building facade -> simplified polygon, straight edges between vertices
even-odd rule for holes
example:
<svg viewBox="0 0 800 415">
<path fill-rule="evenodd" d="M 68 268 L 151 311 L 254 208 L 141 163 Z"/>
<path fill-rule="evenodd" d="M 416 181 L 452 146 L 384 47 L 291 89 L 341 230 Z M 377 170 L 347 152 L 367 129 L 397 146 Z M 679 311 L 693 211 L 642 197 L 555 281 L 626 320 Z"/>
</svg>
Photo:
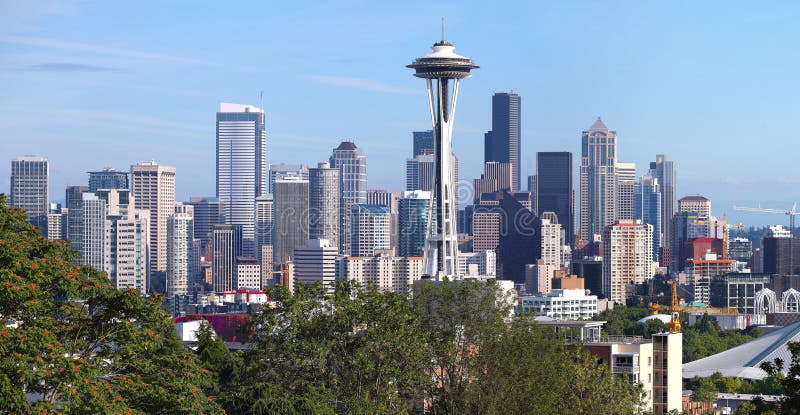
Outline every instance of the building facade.
<svg viewBox="0 0 800 415">
<path fill-rule="evenodd" d="M 385 252 L 380 252 L 376 255 L 365 257 L 341 257 L 336 260 L 337 272 L 337 278 L 358 283 L 365 287 L 372 285 L 379 290 L 399 293 L 405 293 L 409 291 L 414 283 L 422 278 L 423 270 L 423 257 L 398 257 Z"/>
<path fill-rule="evenodd" d="M 418 190 L 403 192 L 398 208 L 398 256 L 422 256 L 424 250 L 431 210 L 431 192 Z"/>
<path fill-rule="evenodd" d="M 294 252 L 294 273 L 295 283 L 311 284 L 320 283 L 327 293 L 332 293 L 335 287 L 336 281 L 336 260 L 338 256 L 338 249 L 336 245 L 325 239 L 310 239 L 305 246 L 296 248 Z"/>
<path fill-rule="evenodd" d="M 225 223 L 231 225 L 241 225 L 243 232 L 243 252 L 248 256 L 255 257 L 256 253 L 254 221 L 255 199 L 267 192 L 266 135 L 264 110 L 253 106 L 225 103 L 220 103 L 220 110 L 216 115 L 217 134 L 216 147 L 216 195 L 223 204 Z"/>
<path fill-rule="evenodd" d="M 139 164 L 131 166 L 131 196 L 134 201 L 134 209 L 148 210 L 150 214 L 150 267 L 151 273 L 165 273 L 167 265 L 167 219 L 174 213 L 175 199 L 175 183 L 176 171 L 175 167 L 160 165 L 154 161 L 144 161 Z"/>
<path fill-rule="evenodd" d="M 390 242 L 391 219 L 389 207 L 379 205 L 357 204 L 351 207 L 350 231 L 351 233 L 351 250 L 349 255 L 354 256 L 373 256 L 377 251 L 382 250 L 391 249 Z"/>
<path fill-rule="evenodd" d="M 634 205 L 636 178 L 636 163 L 626 163 L 618 162 L 616 166 L 617 194 L 616 200 L 617 204 L 617 220 L 634 220 Z"/>
<path fill-rule="evenodd" d="M 213 252 L 212 257 L 212 264 L 213 290 L 216 292 L 235 290 L 236 258 L 242 256 L 242 227 L 238 225 L 214 225 L 212 243 Z"/>
<path fill-rule="evenodd" d="M 515 192 L 520 190 L 521 128 L 521 100 L 519 95 L 513 92 L 506 93 L 495 93 L 492 98 L 492 130 L 485 135 L 485 162 L 493 162 L 508 163 L 512 165 L 512 185 L 510 191 Z"/>
<path fill-rule="evenodd" d="M 603 235 L 603 294 L 611 301 L 624 305 L 629 294 L 627 290 L 629 285 L 642 283 L 652 278 L 655 270 L 652 255 L 652 225 L 629 221 L 620 221 L 607 227 Z"/>
<path fill-rule="evenodd" d="M 190 295 L 196 293 L 199 288 L 193 273 L 194 253 L 193 247 L 194 233 L 193 207 L 189 205 L 177 204 L 173 215 L 169 216 L 167 223 L 167 261 L 166 290 L 167 298 L 172 300 L 177 297 Z"/>
<path fill-rule="evenodd" d="M 617 191 L 615 167 L 617 160 L 617 135 L 615 131 L 610 131 L 599 117 L 589 130 L 582 133 L 582 146 L 580 172 L 580 239 L 586 241 L 591 241 L 593 235 L 601 234 L 606 226 L 613 224 L 616 217 L 616 195 Z"/>
<path fill-rule="evenodd" d="M 664 233 L 662 223 L 662 212 L 663 204 L 661 190 L 658 179 L 648 175 L 642 176 L 636 186 L 634 198 L 634 219 L 653 226 L 653 261 L 661 261 L 661 248 L 663 247 Z"/>
<path fill-rule="evenodd" d="M 217 197 L 191 197 L 189 201 L 184 203 L 193 207 L 194 215 L 194 237 L 200 239 L 203 253 L 211 242 L 213 230 L 213 226 L 217 224 L 224 224 L 224 206 Z"/>
<path fill-rule="evenodd" d="M 282 262 L 287 258 L 293 258 L 294 250 L 298 247 L 305 246 L 309 238 L 309 181 L 295 176 L 288 176 L 282 179 L 277 179 L 274 185 L 274 210 L 273 261 Z"/>
<path fill-rule="evenodd" d="M 46 158 L 35 156 L 23 156 L 12 160 L 11 165 L 9 206 L 22 209 L 26 212 L 28 222 L 37 227 L 44 233 L 49 209 L 49 163 Z"/>
<path fill-rule="evenodd" d="M 89 172 L 89 178 L 88 187 L 90 192 L 95 192 L 101 189 L 129 189 L 128 172 L 118 170 L 110 167 L 106 167 L 99 171 L 95 171 Z"/>
<path fill-rule="evenodd" d="M 330 167 L 339 170 L 340 188 L 340 219 L 339 246 L 340 252 L 347 253 L 352 252 L 351 239 L 352 235 L 350 224 L 352 205 L 367 203 L 367 161 L 363 151 L 350 141 L 343 141 L 338 147 L 334 149 L 330 158 Z"/>
<path fill-rule="evenodd" d="M 676 211 L 676 207 L 677 203 L 676 198 L 677 193 L 676 190 L 676 170 L 673 161 L 668 160 L 664 154 L 658 154 L 654 162 L 650 162 L 650 174 L 653 178 L 657 179 L 662 193 L 661 204 L 661 219 L 664 245 L 668 245 L 672 238 L 670 226 L 673 216 Z"/>
<path fill-rule="evenodd" d="M 535 184 L 529 181 L 529 190 L 533 195 L 536 212 L 541 217 L 543 212 L 554 212 L 565 233 L 565 243 L 571 246 L 574 240 L 574 214 L 573 191 L 572 152 L 538 152 L 535 180 Z"/>
</svg>

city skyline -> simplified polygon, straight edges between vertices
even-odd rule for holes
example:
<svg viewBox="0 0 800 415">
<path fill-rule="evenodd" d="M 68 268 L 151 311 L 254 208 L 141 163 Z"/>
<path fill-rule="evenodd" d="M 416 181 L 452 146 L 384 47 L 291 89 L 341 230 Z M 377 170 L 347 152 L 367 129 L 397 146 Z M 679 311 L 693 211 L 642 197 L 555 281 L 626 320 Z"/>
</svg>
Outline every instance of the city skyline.
<svg viewBox="0 0 800 415">
<path fill-rule="evenodd" d="M 187 173 L 176 181 L 177 200 L 213 195 L 213 125 L 208 116 L 224 100 L 261 106 L 259 90 L 265 91 L 263 104 L 267 117 L 269 163 L 315 163 L 341 140 L 354 140 L 376 164 L 394 167 L 370 174 L 369 188 L 403 189 L 403 165 L 411 146 L 411 131 L 426 130 L 426 115 L 420 108 L 425 96 L 397 65 L 410 58 L 439 31 L 438 20 L 385 5 L 369 7 L 344 17 L 354 26 L 345 30 L 340 19 L 331 38 L 323 39 L 305 27 L 329 28 L 331 6 L 318 5 L 302 11 L 279 7 L 243 17 L 242 28 L 213 40 L 193 29 L 178 37 L 172 31 L 187 25 L 201 27 L 206 15 L 181 8 L 184 19 L 176 29 L 155 21 L 153 38 L 124 30 L 147 17 L 155 9 L 123 10 L 125 6 L 64 3 L 41 12 L 20 4 L 10 11 L 0 36 L 4 66 L 0 82 L 6 92 L 0 121 L 11 136 L 25 136 L 25 140 L 5 140 L 0 156 L 7 160 L 29 153 L 49 158 L 51 166 L 51 198 L 57 201 L 67 185 L 85 184 L 87 171 L 109 165 L 120 169 L 143 160 L 156 159 Z M 446 17 L 448 38 L 468 48 L 485 71 L 461 96 L 454 144 L 465 182 L 480 175 L 482 154 L 471 151 L 491 126 L 491 94 L 513 90 L 526 100 L 522 113 L 522 178 L 534 173 L 537 151 L 568 151 L 579 154 L 579 134 L 599 115 L 619 132 L 620 160 L 637 163 L 639 176 L 654 154 L 666 154 L 679 171 L 678 197 L 700 193 L 714 200 L 718 216 L 727 211 L 730 221 L 751 224 L 783 223 L 783 218 L 732 211 L 733 204 L 786 208 L 798 197 L 795 179 L 787 173 L 789 154 L 775 149 L 790 145 L 791 114 L 797 105 L 791 92 L 798 61 L 769 43 L 773 36 L 792 36 L 796 6 L 730 6 L 721 11 L 712 5 L 640 5 L 634 8 L 612 5 L 556 5 L 523 3 L 511 21 L 491 22 L 494 11 L 481 7 L 456 11 L 441 4 L 433 10 Z M 228 54 L 268 38 L 276 30 L 294 41 L 291 50 L 267 41 L 256 63 L 240 64 Z M 284 86 L 273 79 L 286 75 L 274 62 L 303 62 L 305 53 L 321 53 L 326 67 L 301 67 Z M 210 56 L 229 36 L 253 35 L 231 51 Z M 620 33 L 588 31 L 580 23 L 603 18 Z M 30 123 L 30 107 L 45 109 L 53 123 Z M 743 46 L 755 53 L 755 58 L 728 65 Z M 588 58 L 609 60 L 609 65 L 587 69 L 580 66 Z M 683 22 L 680 28 L 654 24 L 655 17 Z M 86 160 L 96 146 L 104 146 L 104 160 Z M 368 102 L 386 103 L 389 114 L 376 114 Z M 227 72 L 258 75 L 238 80 L 218 76 Z M 504 63 L 511 48 L 522 46 L 525 52 Z M 310 113 L 323 117 L 311 125 L 299 121 Z M 361 53 L 367 46 L 376 53 L 367 63 Z M 76 24 L 92 21 L 83 33 L 72 31 Z M 302 12 L 304 25 L 288 23 Z M 7 177 L 0 185 L 0 192 L 9 192 Z M 371 115 L 366 123 L 356 122 L 364 112 Z M 109 142 L 107 129 L 115 127 L 114 141 Z M 533 78 L 524 64 L 534 62 Z M 770 158 L 768 166 L 750 162 Z M 752 145 L 751 136 L 768 145 Z M 95 30 L 108 32 L 110 37 L 97 36 Z M 106 25 L 118 25 L 122 30 L 110 31 Z M 226 18 L 236 12 L 219 10 Z"/>
</svg>

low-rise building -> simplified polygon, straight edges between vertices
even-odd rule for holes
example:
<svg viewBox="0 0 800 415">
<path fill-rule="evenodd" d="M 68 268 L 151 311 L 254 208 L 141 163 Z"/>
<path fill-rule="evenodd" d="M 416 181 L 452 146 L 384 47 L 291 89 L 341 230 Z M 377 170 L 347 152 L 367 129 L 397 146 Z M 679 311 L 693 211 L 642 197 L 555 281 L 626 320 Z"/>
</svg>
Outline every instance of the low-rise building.
<svg viewBox="0 0 800 415">
<path fill-rule="evenodd" d="M 373 285 L 380 290 L 401 293 L 407 292 L 416 280 L 421 279 L 423 270 L 423 257 L 400 257 L 392 255 L 392 250 L 377 251 L 376 256 L 362 257 L 340 257 L 336 259 L 336 279 L 341 279 L 359 283 L 363 286 Z"/>
<path fill-rule="evenodd" d="M 570 320 L 585 319 L 590 319 L 598 314 L 597 307 L 597 295 L 587 295 L 585 290 L 579 289 L 554 289 L 549 294 L 525 295 L 520 297 L 520 308 L 522 313 L 531 313 L 538 316 L 545 316 L 560 319 Z"/>
</svg>

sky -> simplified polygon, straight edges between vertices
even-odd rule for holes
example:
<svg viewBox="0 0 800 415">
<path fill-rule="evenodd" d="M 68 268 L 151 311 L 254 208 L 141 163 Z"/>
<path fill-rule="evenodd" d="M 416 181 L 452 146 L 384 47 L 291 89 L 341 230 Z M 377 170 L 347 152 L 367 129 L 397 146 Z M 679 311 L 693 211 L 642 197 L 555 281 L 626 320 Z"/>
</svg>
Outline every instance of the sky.
<svg viewBox="0 0 800 415">
<path fill-rule="evenodd" d="M 535 170 L 536 151 L 573 151 L 576 178 L 581 134 L 599 116 L 618 136 L 619 162 L 634 162 L 642 175 L 656 154 L 665 154 L 677 164 L 679 196 L 701 194 L 711 199 L 713 214 L 747 225 L 787 223 L 785 216 L 734 212 L 733 205 L 787 209 L 799 198 L 800 178 L 795 169 L 800 101 L 800 51 L 795 44 L 800 37 L 800 3 L 728 1 L 522 1 L 518 2 L 424 1 L 233 2 L 159 1 L 114 2 L 66 0 L 0 1 L 0 160 L 10 172 L 10 160 L 21 155 L 40 155 L 50 159 L 50 199 L 61 200 L 66 186 L 87 183 L 87 171 L 109 166 L 127 170 L 131 164 L 150 159 L 177 167 L 176 199 L 215 193 L 215 115 L 221 101 L 263 106 L 267 114 L 268 162 L 314 164 L 326 160 L 341 140 L 353 140 L 367 155 L 369 188 L 404 189 L 405 160 L 412 151 L 411 131 L 431 129 L 423 82 L 404 67 L 439 40 L 443 16 L 447 40 L 456 45 L 456 52 L 473 58 L 481 68 L 461 84 L 453 139 L 462 181 L 478 177 L 482 169 L 483 133 L 491 127 L 491 94 L 512 90 L 522 96 L 522 181 Z M 8 192 L 8 174 L 2 174 L 0 192 Z"/>
</svg>

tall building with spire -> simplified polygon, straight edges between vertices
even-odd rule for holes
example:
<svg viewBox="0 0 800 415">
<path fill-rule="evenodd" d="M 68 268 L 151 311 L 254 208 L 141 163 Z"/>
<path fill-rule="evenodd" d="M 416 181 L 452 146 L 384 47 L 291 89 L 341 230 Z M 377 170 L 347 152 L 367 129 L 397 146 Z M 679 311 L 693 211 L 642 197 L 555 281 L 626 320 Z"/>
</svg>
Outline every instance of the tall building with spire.
<svg viewBox="0 0 800 415">
<path fill-rule="evenodd" d="M 615 171 L 617 156 L 616 148 L 617 136 L 616 131 L 610 131 L 599 117 L 588 130 L 582 132 L 582 145 L 580 175 L 580 240 L 592 240 L 593 235 L 601 235 L 605 227 L 614 223 L 616 216 L 616 203 L 617 185 Z"/>
<path fill-rule="evenodd" d="M 266 134 L 265 125 L 265 115 L 263 109 L 248 105 L 221 103 L 220 110 L 216 115 L 217 134 L 216 147 L 216 195 L 224 207 L 225 224 L 242 225 L 242 252 L 245 256 L 256 257 L 254 218 L 256 198 L 267 192 Z"/>
<path fill-rule="evenodd" d="M 356 146 L 352 141 L 342 141 L 340 145 L 334 149 L 330 158 L 330 167 L 339 170 L 340 195 L 339 216 L 340 229 L 339 236 L 339 252 L 347 253 L 351 251 L 351 210 L 354 205 L 367 203 L 367 161 L 363 151 Z"/>
<path fill-rule="evenodd" d="M 508 163 L 512 165 L 512 182 L 511 191 L 515 192 L 520 190 L 521 128 L 521 119 L 520 114 L 521 100 L 519 95 L 513 92 L 506 93 L 495 93 L 492 98 L 492 130 L 485 134 L 485 162 L 493 162 Z"/>
</svg>

